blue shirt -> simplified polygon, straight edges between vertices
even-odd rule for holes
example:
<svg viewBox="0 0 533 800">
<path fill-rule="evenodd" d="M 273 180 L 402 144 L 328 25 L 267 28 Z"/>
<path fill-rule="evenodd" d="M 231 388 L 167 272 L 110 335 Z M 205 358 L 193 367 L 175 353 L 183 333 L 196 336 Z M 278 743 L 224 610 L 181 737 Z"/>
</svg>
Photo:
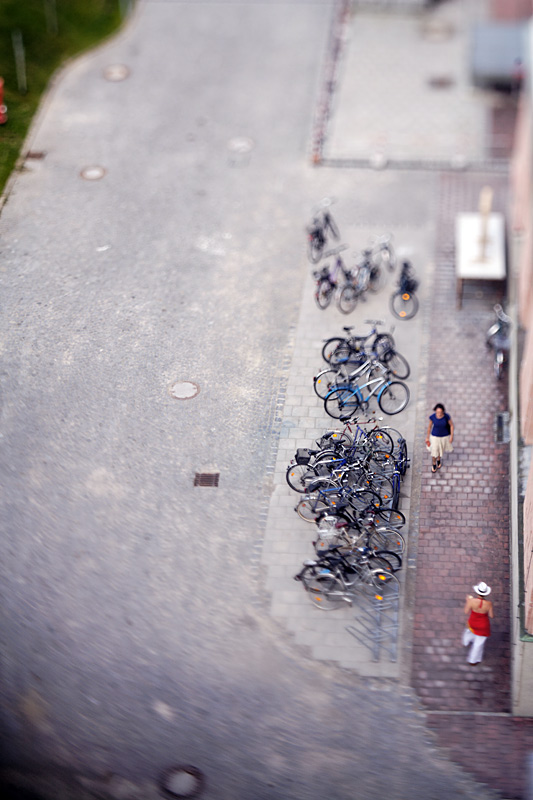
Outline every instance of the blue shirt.
<svg viewBox="0 0 533 800">
<path fill-rule="evenodd" d="M 443 417 L 439 419 L 434 412 L 429 418 L 432 421 L 433 425 L 431 432 L 431 435 L 438 437 L 442 437 L 450 435 L 450 429 L 449 425 L 450 417 L 446 412 Z"/>
</svg>

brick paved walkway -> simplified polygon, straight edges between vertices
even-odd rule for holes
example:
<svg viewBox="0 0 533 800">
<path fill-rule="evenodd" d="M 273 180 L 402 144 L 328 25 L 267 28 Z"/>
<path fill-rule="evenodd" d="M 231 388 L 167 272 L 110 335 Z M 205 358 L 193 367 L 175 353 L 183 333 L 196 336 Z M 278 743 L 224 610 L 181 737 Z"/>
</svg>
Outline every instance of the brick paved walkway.
<svg viewBox="0 0 533 800">
<path fill-rule="evenodd" d="M 533 722 L 510 718 L 509 573 L 509 493 L 508 444 L 495 444 L 495 414 L 507 409 L 506 382 L 498 383 L 493 375 L 492 356 L 484 344 L 484 332 L 492 322 L 492 305 L 502 299 L 501 289 L 492 283 L 466 284 L 461 311 L 455 308 L 454 251 L 454 220 L 456 212 L 477 210 L 480 189 L 487 183 L 495 189 L 494 210 L 506 211 L 505 177 L 444 174 L 441 179 L 439 227 L 429 343 L 427 393 L 428 415 L 436 402 L 443 402 L 455 422 L 455 452 L 447 457 L 440 472 L 432 476 L 424 441 L 427 419 L 421 420 L 416 446 L 419 463 L 423 464 L 417 569 L 412 672 L 412 683 L 427 709 L 434 712 L 486 712 L 482 715 L 440 713 L 430 714 L 429 723 L 454 759 L 507 797 L 521 797 L 525 779 L 525 755 L 533 746 Z M 492 586 L 495 609 L 494 631 L 486 646 L 485 661 L 478 667 L 468 666 L 460 638 L 464 623 L 462 608 L 465 595 L 478 580 L 484 580 Z"/>
</svg>

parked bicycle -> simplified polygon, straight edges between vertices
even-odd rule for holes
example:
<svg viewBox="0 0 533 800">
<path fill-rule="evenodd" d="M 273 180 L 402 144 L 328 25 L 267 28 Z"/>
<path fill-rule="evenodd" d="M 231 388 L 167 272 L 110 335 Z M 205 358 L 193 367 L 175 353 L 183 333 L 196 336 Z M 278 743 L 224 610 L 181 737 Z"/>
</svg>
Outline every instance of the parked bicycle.
<svg viewBox="0 0 533 800">
<path fill-rule="evenodd" d="M 416 280 L 412 266 L 409 261 L 403 261 L 397 290 L 392 295 L 390 299 L 390 308 L 392 313 L 399 319 L 406 320 L 413 318 L 417 312 L 419 307 L 419 302 L 415 293 L 418 286 L 418 281 Z"/>
<path fill-rule="evenodd" d="M 347 604 L 352 605 L 358 591 L 381 600 L 399 596 L 399 583 L 388 560 L 382 556 L 372 555 L 372 551 L 359 553 L 357 557 L 349 559 L 337 550 L 320 555 L 316 560 L 305 561 L 303 569 L 293 578 L 302 582 L 313 604 L 323 610 L 335 610 Z"/>
<path fill-rule="evenodd" d="M 385 366 L 393 377 L 404 380 L 410 376 L 410 367 L 407 361 L 401 354 L 394 351 L 386 351 L 380 360 L 369 358 L 362 362 L 350 360 L 343 364 L 338 364 L 320 371 L 313 379 L 313 387 L 318 397 L 325 399 L 328 393 L 334 388 L 358 383 L 363 377 L 365 373 L 369 375 L 381 366 Z"/>
<path fill-rule="evenodd" d="M 368 291 L 374 293 L 383 287 L 385 273 L 384 273 L 379 263 L 374 263 L 372 250 L 366 248 L 362 252 L 356 265 L 356 269 L 352 274 L 352 278 L 345 283 L 344 287 L 340 290 L 338 300 L 338 306 L 342 313 L 348 314 L 354 311 L 360 298 Z"/>
<path fill-rule="evenodd" d="M 410 397 L 409 389 L 403 382 L 391 379 L 391 373 L 379 362 L 375 362 L 375 368 L 382 373 L 375 377 L 371 377 L 363 383 L 357 383 L 334 388 L 329 392 L 324 401 L 324 407 L 329 416 L 340 420 L 348 419 L 361 410 L 366 410 L 371 399 L 375 397 L 381 410 L 388 415 L 394 415 L 400 413 L 408 404 Z"/>
<path fill-rule="evenodd" d="M 308 236 L 308 255 L 311 263 L 319 263 L 327 241 L 331 238 L 338 240 L 340 236 L 339 230 L 329 209 L 333 201 L 331 198 L 324 198 L 313 212 L 313 218 L 311 224 L 306 228 Z"/>
<path fill-rule="evenodd" d="M 502 379 L 504 364 L 511 346 L 511 330 L 512 320 L 503 310 L 501 304 L 496 304 L 494 307 L 497 319 L 495 323 L 488 329 L 486 336 L 486 345 L 493 349 L 494 357 L 494 369 L 495 375 L 498 379 Z"/>
<path fill-rule="evenodd" d="M 336 256 L 333 266 L 325 265 L 319 270 L 313 272 L 313 276 L 316 281 L 315 300 L 319 308 L 323 310 L 329 306 L 334 295 L 337 290 L 341 290 L 344 285 L 352 280 L 352 273 L 346 266 L 340 255 L 341 252 L 347 249 L 347 245 L 342 245 L 337 248 L 329 251 L 325 254 L 325 258 Z"/>
<path fill-rule="evenodd" d="M 363 355 L 371 356 L 380 359 L 384 354 L 396 350 L 392 332 L 378 332 L 378 327 L 385 324 L 383 320 L 377 320 L 367 319 L 364 323 L 371 326 L 371 330 L 366 334 L 359 335 L 352 334 L 353 326 L 342 326 L 346 336 L 332 337 L 326 340 L 322 349 L 322 357 L 327 363 L 332 365 L 344 363 L 350 360 L 356 360 Z"/>
</svg>

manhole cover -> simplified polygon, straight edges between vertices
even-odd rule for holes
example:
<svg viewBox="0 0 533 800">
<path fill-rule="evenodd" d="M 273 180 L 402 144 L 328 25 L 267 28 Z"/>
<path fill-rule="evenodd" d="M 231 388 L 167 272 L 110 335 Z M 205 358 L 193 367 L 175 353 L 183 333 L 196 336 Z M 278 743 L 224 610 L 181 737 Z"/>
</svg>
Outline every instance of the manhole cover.
<svg viewBox="0 0 533 800">
<path fill-rule="evenodd" d="M 93 181 L 101 179 L 106 173 L 106 171 L 103 167 L 99 166 L 90 166 L 82 169 L 79 175 L 84 179 Z"/>
<path fill-rule="evenodd" d="M 114 64 L 107 67 L 104 71 L 104 76 L 106 80 L 116 82 L 121 81 L 125 79 L 129 76 L 130 72 L 129 68 L 125 65 L 121 64 Z"/>
<path fill-rule="evenodd" d="M 192 766 L 181 766 L 172 768 L 166 771 L 161 778 L 160 786 L 166 796 L 176 798 L 186 798 L 198 796 L 204 787 L 204 777 L 200 770 Z"/>
<path fill-rule="evenodd" d="M 230 139 L 228 143 L 228 148 L 232 153 L 241 154 L 245 154 L 250 152 L 254 148 L 254 143 L 252 139 L 247 137 L 235 137 Z"/>
<path fill-rule="evenodd" d="M 439 76 L 434 76 L 428 79 L 428 84 L 431 88 L 440 89 L 446 89 L 450 88 L 456 84 L 454 78 L 448 75 L 441 75 Z"/>
<path fill-rule="evenodd" d="M 189 381 L 174 381 L 169 387 L 169 392 L 172 397 L 176 399 L 190 399 L 194 397 L 199 393 L 200 389 L 196 383 Z"/>
</svg>

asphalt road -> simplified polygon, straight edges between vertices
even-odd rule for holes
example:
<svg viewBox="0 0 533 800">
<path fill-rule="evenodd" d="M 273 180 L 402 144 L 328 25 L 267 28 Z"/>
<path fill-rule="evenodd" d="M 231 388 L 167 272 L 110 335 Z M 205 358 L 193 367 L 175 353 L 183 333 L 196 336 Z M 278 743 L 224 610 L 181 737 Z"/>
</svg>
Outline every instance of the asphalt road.
<svg viewBox="0 0 533 800">
<path fill-rule="evenodd" d="M 19 174 L 0 219 L 2 303 L 1 515 L 3 520 L 2 605 L 4 764 L 39 772 L 55 765 L 83 776 L 113 773 L 143 785 L 173 763 L 193 763 L 207 775 L 206 798 L 435 798 L 487 797 L 434 749 L 412 694 L 395 683 L 377 684 L 308 657 L 269 616 L 261 577 L 254 566 L 263 531 L 274 442 L 272 428 L 308 268 L 302 231 L 311 206 L 334 184 L 341 197 L 353 190 L 353 175 L 314 170 L 309 163 L 310 133 L 330 20 L 330 2 L 145 2 L 118 38 L 69 66 L 56 83 L 35 125 L 31 147 L 46 154 Z M 364 177 L 367 209 L 382 212 L 385 195 L 405 215 L 401 186 L 392 177 Z M 201 391 L 193 400 L 172 399 L 168 386 L 180 380 L 194 381 Z M 195 472 L 219 471 L 219 488 L 193 488 Z M 117 63 L 129 66 L 127 80 L 105 81 L 103 69 Z M 96 165 L 107 170 L 101 181 L 82 180 L 80 170 Z M 413 192 L 423 206 L 432 178 Z"/>
</svg>

